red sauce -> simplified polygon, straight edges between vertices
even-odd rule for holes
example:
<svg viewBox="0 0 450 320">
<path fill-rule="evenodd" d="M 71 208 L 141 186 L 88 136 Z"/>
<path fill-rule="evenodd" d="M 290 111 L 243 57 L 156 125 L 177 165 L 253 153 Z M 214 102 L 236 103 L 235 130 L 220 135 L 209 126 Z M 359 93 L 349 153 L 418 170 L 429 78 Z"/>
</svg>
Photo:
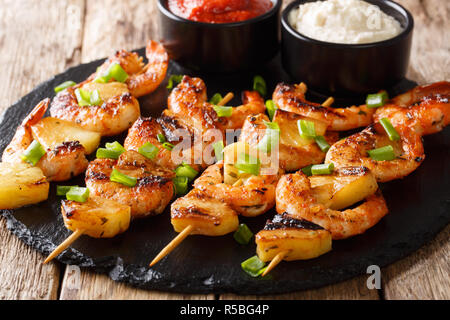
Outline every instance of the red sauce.
<svg viewBox="0 0 450 320">
<path fill-rule="evenodd" d="M 230 23 L 248 20 L 261 15 L 269 11 L 273 5 L 272 1 L 268 0 L 168 0 L 169 10 L 176 15 L 189 20 L 208 23 Z"/>
</svg>

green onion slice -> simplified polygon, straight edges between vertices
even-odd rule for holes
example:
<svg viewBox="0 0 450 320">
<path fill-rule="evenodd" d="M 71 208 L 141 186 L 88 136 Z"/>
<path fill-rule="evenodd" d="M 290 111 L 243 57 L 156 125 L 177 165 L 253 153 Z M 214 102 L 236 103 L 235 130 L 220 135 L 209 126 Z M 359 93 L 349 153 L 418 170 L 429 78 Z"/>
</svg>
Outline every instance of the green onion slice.
<svg viewBox="0 0 450 320">
<path fill-rule="evenodd" d="M 312 173 L 312 169 L 313 165 L 308 165 L 310 166 L 307 166 L 301 169 L 302 172 L 307 176 L 308 176 L 308 177 L 313 175 Z"/>
<path fill-rule="evenodd" d="M 261 165 L 260 160 L 248 154 L 241 153 L 238 156 L 237 162 L 234 165 L 236 169 L 237 169 L 242 173 L 246 173 L 251 174 L 257 176 L 260 174 Z"/>
<path fill-rule="evenodd" d="M 57 196 L 66 196 L 66 195 L 70 190 L 73 187 L 79 187 L 78 185 L 74 186 L 62 186 L 58 185 L 56 191 Z"/>
<path fill-rule="evenodd" d="M 212 98 L 210 99 L 209 103 L 213 105 L 217 105 L 219 102 L 223 100 L 223 96 L 219 93 L 215 93 L 217 94 L 214 94 Z"/>
<path fill-rule="evenodd" d="M 122 153 L 126 152 L 126 149 L 118 142 L 117 141 L 110 143 L 106 143 L 106 145 L 105 145 L 107 149 L 119 152 L 122 154 Z"/>
<path fill-rule="evenodd" d="M 261 275 L 265 270 L 266 264 L 259 259 L 258 256 L 254 256 L 245 261 L 241 263 L 241 266 L 244 271 L 251 276 L 256 278 L 257 277 Z"/>
<path fill-rule="evenodd" d="M 35 166 L 39 161 L 46 153 L 46 151 L 42 145 L 36 140 L 34 140 L 21 156 L 21 159 L 26 162 L 31 164 L 31 165 Z"/>
<path fill-rule="evenodd" d="M 333 162 L 328 164 L 313 165 L 311 168 L 311 171 L 312 175 L 328 175 L 334 172 L 334 166 Z"/>
<path fill-rule="evenodd" d="M 63 83 L 54 88 L 55 93 L 58 93 L 70 87 L 72 87 L 76 85 L 77 83 L 73 81 L 67 81 Z"/>
<path fill-rule="evenodd" d="M 176 84 L 181 83 L 182 79 L 183 79 L 183 75 L 171 75 L 168 81 L 167 89 L 173 89 L 175 85 Z"/>
<path fill-rule="evenodd" d="M 379 121 L 385 130 L 391 141 L 396 141 L 400 140 L 400 136 L 399 134 L 393 126 L 389 119 L 388 118 L 384 118 Z"/>
<path fill-rule="evenodd" d="M 298 120 L 298 129 L 301 136 L 305 138 L 314 138 L 316 137 L 315 124 L 314 122 L 306 120 Z"/>
<path fill-rule="evenodd" d="M 100 93 L 99 93 L 98 89 L 97 89 L 90 93 L 90 105 L 98 106 L 102 104 L 102 101 L 100 97 Z"/>
<path fill-rule="evenodd" d="M 396 158 L 393 147 L 390 145 L 384 147 L 368 151 L 369 157 L 376 161 L 391 161 L 395 159 Z"/>
<path fill-rule="evenodd" d="M 75 93 L 77 100 L 79 106 L 91 106 L 90 99 L 91 96 L 89 92 L 80 88 L 75 89 Z"/>
<path fill-rule="evenodd" d="M 187 164 L 183 164 L 178 167 L 177 168 L 175 171 L 177 177 L 187 177 L 189 180 L 189 182 L 193 181 L 195 179 L 199 172 Z"/>
<path fill-rule="evenodd" d="M 113 169 L 113 170 L 110 177 L 110 181 L 114 182 L 119 183 L 128 187 L 132 187 L 136 186 L 137 182 L 137 178 L 131 177 L 124 174 L 120 172 L 116 169 Z"/>
<path fill-rule="evenodd" d="M 330 148 L 331 147 L 323 136 L 317 136 L 314 138 L 317 144 L 321 150 L 323 152 L 327 152 Z"/>
<path fill-rule="evenodd" d="M 265 81 L 263 77 L 259 75 L 258 75 L 254 77 L 253 82 L 253 90 L 258 92 L 262 97 L 266 96 L 267 92 L 267 86 Z"/>
<path fill-rule="evenodd" d="M 112 150 L 105 148 L 99 148 L 98 150 L 97 148 L 96 157 L 99 159 L 114 159 L 116 160 L 120 158 L 121 152 L 115 151 L 117 150 Z"/>
<path fill-rule="evenodd" d="M 275 113 L 278 108 L 273 100 L 267 100 L 266 103 L 266 107 L 269 117 L 270 120 L 273 121 L 273 116 L 274 118 Z"/>
<path fill-rule="evenodd" d="M 93 81 L 100 83 L 107 83 L 111 80 L 113 79 L 118 82 L 124 83 L 128 78 L 129 76 L 119 63 L 114 63 L 109 66 L 109 67 L 107 71 L 102 75 L 97 76 L 97 78 Z"/>
<path fill-rule="evenodd" d="M 166 143 L 163 143 L 163 147 L 168 150 L 171 151 L 173 150 L 174 146 L 174 145 L 168 142 L 164 142 Z"/>
<path fill-rule="evenodd" d="M 222 161 L 224 158 L 223 152 L 224 148 L 224 144 L 223 141 L 216 142 L 213 146 L 215 154 L 215 155 L 217 162 Z"/>
<path fill-rule="evenodd" d="M 167 141 L 165 136 L 163 135 L 165 134 L 158 134 L 157 137 L 158 142 L 160 142 L 162 144 L 166 142 Z"/>
<path fill-rule="evenodd" d="M 216 112 L 219 118 L 220 117 L 231 117 L 233 110 L 233 108 L 232 107 L 224 106 L 215 106 L 213 107 Z"/>
<path fill-rule="evenodd" d="M 76 187 L 71 187 L 69 191 L 66 194 L 66 199 L 72 201 L 83 203 L 87 201 L 89 197 L 89 190 L 88 188 Z"/>
<path fill-rule="evenodd" d="M 375 94 L 370 94 L 368 95 L 366 100 L 366 104 L 368 108 L 376 108 L 381 107 L 385 105 L 389 98 L 387 93 L 386 91 L 382 91 L 382 92 Z"/>
<path fill-rule="evenodd" d="M 245 245 L 249 244 L 250 240 L 252 239 L 253 235 L 252 231 L 250 230 L 246 224 L 240 224 L 239 228 L 236 231 L 233 236 L 236 241 L 240 244 Z"/>
<path fill-rule="evenodd" d="M 176 194 L 179 196 L 183 196 L 184 195 L 188 192 L 188 187 L 189 179 L 186 177 L 178 177 L 178 176 L 173 179 Z"/>
<path fill-rule="evenodd" d="M 149 159 L 153 159 L 158 155 L 159 151 L 159 149 L 154 145 L 150 143 L 146 143 L 138 149 L 138 152 L 142 155 Z"/>
<path fill-rule="evenodd" d="M 278 124 L 274 122 L 266 122 L 265 120 L 264 124 L 265 124 L 267 128 L 265 134 L 265 135 L 258 144 L 257 148 L 262 151 L 267 153 L 271 152 L 272 149 L 279 145 L 280 132 L 280 128 Z"/>
</svg>

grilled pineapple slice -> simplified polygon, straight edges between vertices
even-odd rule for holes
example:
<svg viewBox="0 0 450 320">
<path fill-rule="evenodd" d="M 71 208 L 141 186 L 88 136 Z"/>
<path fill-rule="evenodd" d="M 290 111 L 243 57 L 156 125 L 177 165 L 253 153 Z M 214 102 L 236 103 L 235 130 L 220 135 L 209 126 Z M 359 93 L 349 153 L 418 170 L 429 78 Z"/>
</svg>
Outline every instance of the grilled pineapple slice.
<svg viewBox="0 0 450 320">
<path fill-rule="evenodd" d="M 106 101 L 117 96 L 121 96 L 129 92 L 128 86 L 124 83 L 117 82 L 103 83 L 99 83 L 94 81 L 90 81 L 82 86 L 83 89 L 92 92 L 98 90 L 100 97 L 102 101 Z"/>
<path fill-rule="evenodd" d="M 238 214 L 226 204 L 216 199 L 207 196 L 198 189 L 194 189 L 187 195 L 176 200 L 171 207 L 171 222 L 176 232 L 180 232 L 189 226 L 193 226 L 193 230 L 191 234 L 199 234 L 209 236 L 221 236 L 235 231 L 238 227 L 239 223 L 238 218 Z"/>
<path fill-rule="evenodd" d="M 0 163 L 0 209 L 13 209 L 32 204 L 38 203 L 44 201 L 48 198 L 49 184 L 41 169 L 37 167 L 32 167 L 24 163 L 10 164 L 12 163 Z"/>
<path fill-rule="evenodd" d="M 248 154 L 256 158 L 258 157 L 258 153 L 256 149 L 252 147 L 248 144 L 242 141 L 229 145 L 225 148 L 223 152 L 224 156 L 224 183 L 232 185 L 236 183 L 240 179 L 250 176 L 245 174 L 244 177 L 241 176 L 238 169 L 236 169 L 234 165 L 237 161 L 238 155 L 243 153 Z"/>
<path fill-rule="evenodd" d="M 267 222 L 265 228 L 256 235 L 257 253 L 258 257 L 264 262 L 271 261 L 277 255 L 282 252 L 287 252 L 284 260 L 288 261 L 312 259 L 329 252 L 332 248 L 332 240 L 331 233 L 316 224 L 303 220 L 298 220 L 286 214 L 281 215 L 276 215 L 273 219 Z"/>
<path fill-rule="evenodd" d="M 42 119 L 36 124 L 31 127 L 33 135 L 33 138 L 39 141 L 45 149 L 52 150 L 57 146 L 65 142 L 79 141 L 81 145 L 85 148 L 87 155 L 92 153 L 99 147 L 101 136 L 99 133 L 86 130 L 71 122 L 55 118 L 48 117 Z"/>
<path fill-rule="evenodd" d="M 61 210 L 65 225 L 71 231 L 83 230 L 83 233 L 94 238 L 111 238 L 126 231 L 129 227 L 131 218 L 131 208 L 115 201 L 98 197 L 90 197 L 87 202 L 83 203 L 65 200 L 62 201 Z"/>
<path fill-rule="evenodd" d="M 378 185 L 375 176 L 366 167 L 344 167 L 336 170 L 332 175 L 318 176 L 312 176 L 309 178 L 311 185 L 312 191 L 318 202 L 323 204 L 331 209 L 338 210 L 348 207 L 358 202 L 363 200 L 369 196 L 374 194 L 378 189 Z"/>
</svg>

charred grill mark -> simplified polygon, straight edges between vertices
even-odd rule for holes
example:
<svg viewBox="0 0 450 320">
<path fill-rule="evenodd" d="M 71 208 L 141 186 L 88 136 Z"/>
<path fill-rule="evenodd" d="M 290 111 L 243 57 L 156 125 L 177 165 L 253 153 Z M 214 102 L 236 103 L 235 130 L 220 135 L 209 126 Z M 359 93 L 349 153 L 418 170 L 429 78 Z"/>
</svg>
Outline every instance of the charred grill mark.
<svg viewBox="0 0 450 320">
<path fill-rule="evenodd" d="M 107 180 L 109 181 L 110 177 L 104 173 L 103 172 L 93 171 L 89 170 L 86 174 L 86 180 L 104 181 Z"/>
<path fill-rule="evenodd" d="M 64 142 L 61 144 L 57 146 L 51 151 L 54 155 L 58 155 L 75 152 L 76 151 L 80 151 L 84 150 L 84 148 L 80 143 L 79 141 L 72 141 L 68 142 Z"/>
<path fill-rule="evenodd" d="M 338 172 L 348 176 L 363 176 L 369 173 L 371 171 L 366 167 L 345 167 L 337 169 Z"/>
<path fill-rule="evenodd" d="M 291 229 L 295 229 L 316 230 L 324 230 L 324 228 L 316 224 L 309 221 L 303 219 L 299 220 L 291 217 L 286 213 L 281 214 L 283 215 L 276 215 L 272 220 L 268 220 L 265 225 L 264 230 L 268 230 Z"/>
<path fill-rule="evenodd" d="M 151 176 L 140 178 L 138 180 L 137 186 L 139 187 L 158 186 L 162 186 L 172 181 L 171 179 L 159 176 L 157 176 L 151 175 Z"/>
</svg>

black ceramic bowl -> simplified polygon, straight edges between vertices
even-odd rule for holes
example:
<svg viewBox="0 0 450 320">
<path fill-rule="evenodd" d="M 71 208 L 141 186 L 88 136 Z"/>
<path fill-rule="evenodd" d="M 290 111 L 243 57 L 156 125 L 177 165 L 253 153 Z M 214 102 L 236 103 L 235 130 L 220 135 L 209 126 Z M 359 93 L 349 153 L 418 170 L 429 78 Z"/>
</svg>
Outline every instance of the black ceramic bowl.
<svg viewBox="0 0 450 320">
<path fill-rule="evenodd" d="M 158 0 L 158 6 L 160 14 L 160 34 L 161 40 L 172 59 L 176 61 L 184 67 L 197 71 L 224 73 L 231 73 L 254 68 L 266 62 L 275 56 L 279 49 L 280 12 L 282 0 L 272 0 L 274 5 L 270 11 L 258 17 L 243 22 L 220 24 L 203 23 L 192 21 L 176 16 L 168 9 L 167 0 Z"/>
<path fill-rule="evenodd" d="M 366 44 L 339 44 L 320 41 L 309 38 L 297 32 L 290 24 L 288 18 L 290 12 L 299 5 L 314 0 L 300 0 L 294 2 L 287 7 L 282 14 L 282 59 L 285 70 L 298 82 L 304 82 L 315 91 L 322 94 L 340 97 L 349 97 L 362 96 L 368 93 L 376 92 L 381 89 L 389 89 L 404 78 L 409 64 L 414 21 L 412 16 L 405 8 L 394 2 L 386 0 L 364 0 L 367 2 L 375 4 L 384 12 L 398 20 L 404 29 L 402 33 L 391 39 L 379 42 Z"/>
</svg>

